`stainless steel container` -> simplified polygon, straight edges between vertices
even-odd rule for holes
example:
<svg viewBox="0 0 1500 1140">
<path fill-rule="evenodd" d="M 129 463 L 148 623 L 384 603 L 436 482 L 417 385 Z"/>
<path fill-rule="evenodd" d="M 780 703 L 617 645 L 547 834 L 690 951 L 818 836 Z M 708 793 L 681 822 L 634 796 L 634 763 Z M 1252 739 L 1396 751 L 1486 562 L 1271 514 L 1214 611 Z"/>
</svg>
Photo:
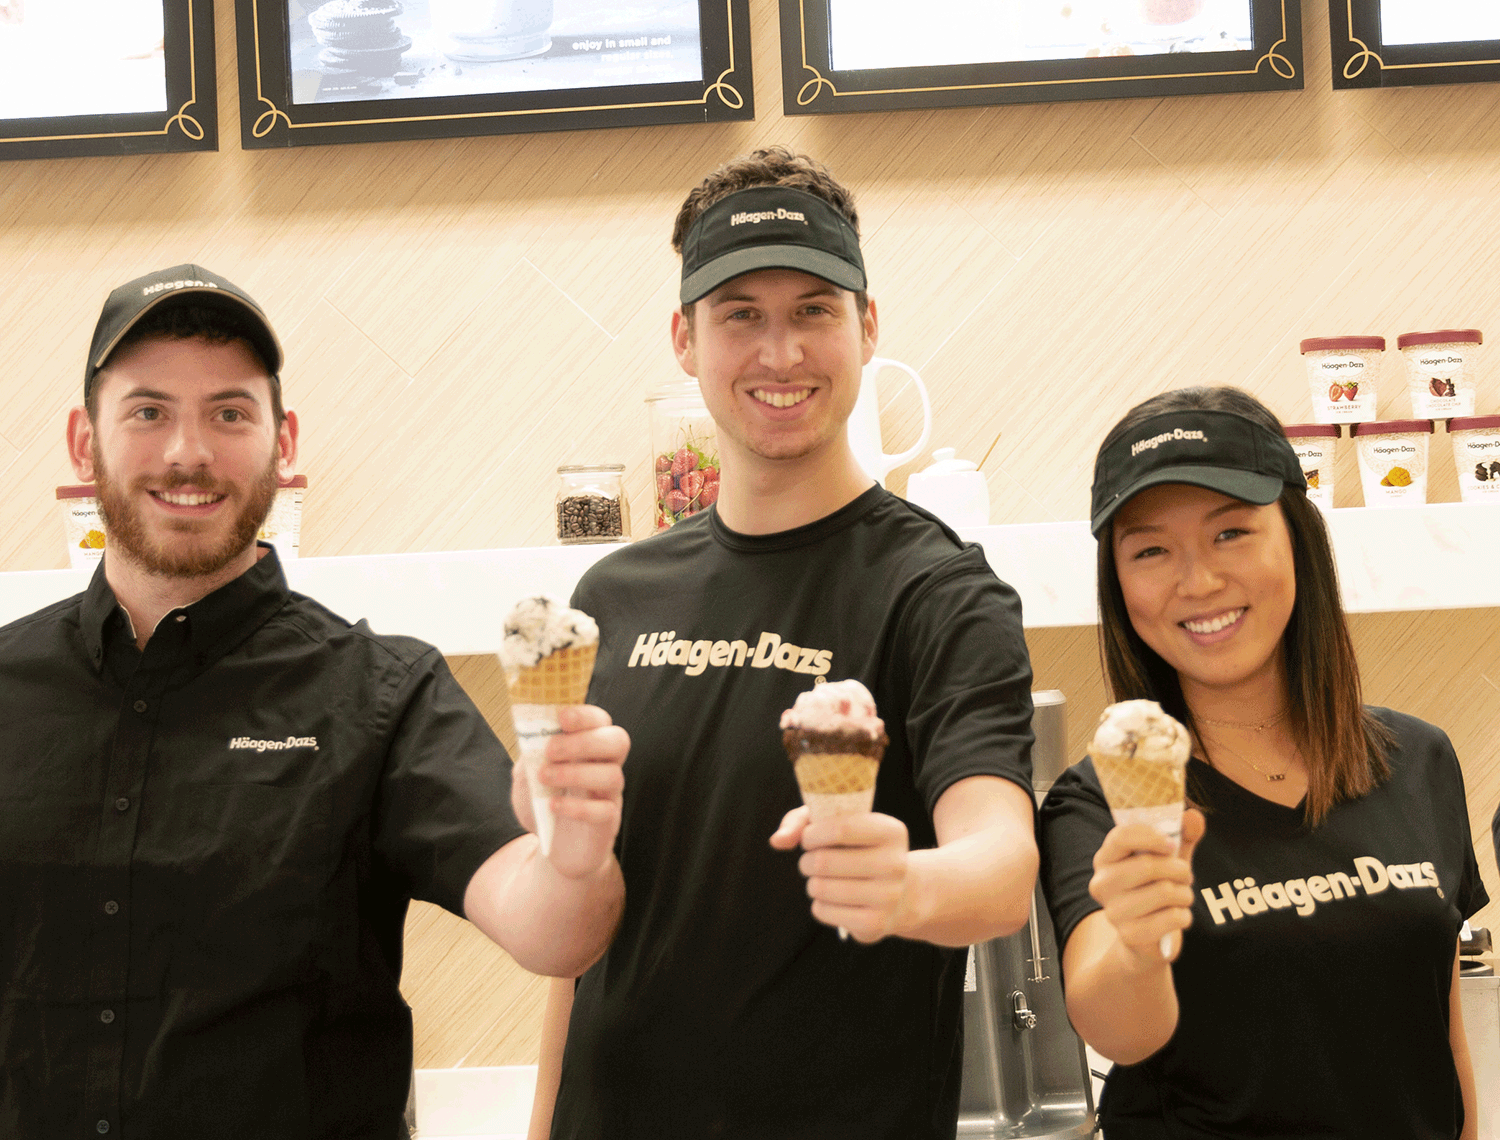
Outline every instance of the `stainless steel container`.
<svg viewBox="0 0 1500 1140">
<path fill-rule="evenodd" d="M 1060 979 L 1059 953 L 1040 890 L 1034 892 L 1029 926 L 1010 936 L 971 947 L 971 988 L 965 994 L 965 1046 L 958 1136 L 1050 1140 L 1090 1136 L 1096 1130 L 1092 1087 L 1083 1045 L 1067 1019 Z M 1061 692 L 1050 690 L 1033 693 L 1036 745 L 1033 752 L 1033 785 L 1039 798 L 1066 766 L 1065 698 Z"/>
</svg>

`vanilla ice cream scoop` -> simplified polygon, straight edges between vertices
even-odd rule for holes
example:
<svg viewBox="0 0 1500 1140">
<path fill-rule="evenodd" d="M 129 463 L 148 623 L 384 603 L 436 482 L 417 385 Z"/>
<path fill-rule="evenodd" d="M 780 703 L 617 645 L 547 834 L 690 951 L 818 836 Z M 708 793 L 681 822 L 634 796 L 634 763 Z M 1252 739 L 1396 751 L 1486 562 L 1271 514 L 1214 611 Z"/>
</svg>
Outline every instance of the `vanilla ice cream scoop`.
<svg viewBox="0 0 1500 1140">
<path fill-rule="evenodd" d="M 884 723 L 876 713 L 875 701 L 866 687 L 855 678 L 819 685 L 798 695 L 793 706 L 782 713 L 779 724 L 782 730 L 794 729 L 816 733 L 846 733 L 874 740 L 884 736 Z"/>
<path fill-rule="evenodd" d="M 1184 767 L 1190 757 L 1191 741 L 1188 732 L 1176 719 L 1165 713 L 1157 702 L 1148 700 L 1132 700 L 1111 705 L 1103 711 L 1093 739 L 1092 752 L 1112 757 L 1133 758 Z"/>
<path fill-rule="evenodd" d="M 545 595 L 538 595 L 520 600 L 505 619 L 503 639 L 499 654 L 502 666 L 509 671 L 533 667 L 550 654 L 562 649 L 598 644 L 599 634 L 597 624 L 589 615 L 568 607 L 556 599 Z"/>
</svg>

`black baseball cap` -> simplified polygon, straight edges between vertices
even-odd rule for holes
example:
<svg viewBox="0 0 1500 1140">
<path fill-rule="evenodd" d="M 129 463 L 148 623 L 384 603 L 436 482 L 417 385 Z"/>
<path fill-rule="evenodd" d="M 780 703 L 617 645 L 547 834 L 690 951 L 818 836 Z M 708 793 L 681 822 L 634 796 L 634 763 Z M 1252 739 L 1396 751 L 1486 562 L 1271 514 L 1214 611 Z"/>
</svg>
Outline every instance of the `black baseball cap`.
<svg viewBox="0 0 1500 1140">
<path fill-rule="evenodd" d="M 691 225 L 682 246 L 681 304 L 691 304 L 738 275 L 757 270 L 775 268 L 800 270 L 857 293 L 868 288 L 856 230 L 834 205 L 810 192 L 781 186 L 759 186 L 737 191 L 709 207 Z"/>
<path fill-rule="evenodd" d="M 108 295 L 95 329 L 84 376 L 84 399 L 88 400 L 96 375 L 125 336 L 147 314 L 171 305 L 192 304 L 220 309 L 237 319 L 234 324 L 260 355 L 274 383 L 279 375 L 284 361 L 281 345 L 263 310 L 248 294 L 223 278 L 199 266 L 186 264 L 150 273 L 119 286 Z"/>
<path fill-rule="evenodd" d="M 1182 483 L 1209 489 L 1252 504 L 1266 505 L 1276 501 L 1285 486 L 1305 489 L 1306 481 L 1292 445 L 1283 434 L 1233 412 L 1201 410 L 1167 412 L 1145 420 L 1100 451 L 1095 463 L 1090 526 L 1096 536 L 1127 501 L 1145 489 L 1165 483 Z"/>
</svg>

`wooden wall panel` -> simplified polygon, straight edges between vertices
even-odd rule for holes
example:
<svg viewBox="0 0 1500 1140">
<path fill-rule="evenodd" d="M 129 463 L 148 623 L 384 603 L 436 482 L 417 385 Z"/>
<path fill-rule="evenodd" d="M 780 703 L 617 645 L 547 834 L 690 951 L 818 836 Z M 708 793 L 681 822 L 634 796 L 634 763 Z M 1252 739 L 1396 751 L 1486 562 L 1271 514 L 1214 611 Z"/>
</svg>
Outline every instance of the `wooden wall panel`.
<svg viewBox="0 0 1500 1140">
<path fill-rule="evenodd" d="M 678 373 L 665 338 L 677 274 L 667 235 L 680 198 L 714 164 L 763 142 L 780 141 L 822 157 L 858 194 L 883 353 L 919 367 L 934 394 L 933 442 L 985 463 L 996 523 L 1083 518 L 1096 442 L 1125 409 L 1147 394 L 1197 381 L 1242 383 L 1291 422 L 1309 417 L 1297 340 L 1305 336 L 1465 325 L 1500 332 L 1494 204 L 1500 185 L 1500 85 L 1333 93 L 1328 72 L 1326 5 L 1304 2 L 1306 85 L 1304 92 L 799 118 L 781 116 L 775 3 L 751 0 L 758 120 L 750 123 L 240 152 L 231 0 L 217 0 L 221 153 L 0 164 L 0 396 L 9 412 L 0 425 L 0 570 L 43 569 L 67 563 L 51 489 L 70 480 L 62 434 L 99 304 L 111 286 L 154 267 L 196 260 L 242 284 L 267 307 L 287 345 L 286 396 L 302 417 L 302 469 L 309 477 L 303 552 L 318 555 L 519 545 L 551 541 L 553 470 L 562 461 L 624 461 L 637 536 L 651 529 L 645 392 Z M 1500 790 L 1500 611 L 1359 616 L 1354 623 L 1370 696 L 1446 726 L 1464 760 L 1478 850 L 1491 887 L 1500 895 L 1486 829 Z M 542 988 L 458 919 L 419 905 L 409 921 L 407 990 L 417 1012 L 419 1065 L 531 1061 Z M 1068 692 L 1073 753 L 1078 754 L 1103 701 L 1092 629 L 1032 632 L 1037 684 Z M 494 660 L 464 658 L 455 670 L 502 733 L 510 729 Z M 916 400 L 895 373 L 882 419 L 893 452 L 915 437 Z M 1406 412 L 1401 361 L 1393 350 L 1379 369 L 1382 415 Z M 1432 499 L 1457 498 L 1445 436 L 1434 437 Z M 1345 440 L 1337 464 L 1339 506 L 1360 503 L 1352 447 Z M 1481 409 L 1500 412 L 1500 367 L 1481 362 Z M 900 492 L 912 464 L 889 480 Z"/>
</svg>

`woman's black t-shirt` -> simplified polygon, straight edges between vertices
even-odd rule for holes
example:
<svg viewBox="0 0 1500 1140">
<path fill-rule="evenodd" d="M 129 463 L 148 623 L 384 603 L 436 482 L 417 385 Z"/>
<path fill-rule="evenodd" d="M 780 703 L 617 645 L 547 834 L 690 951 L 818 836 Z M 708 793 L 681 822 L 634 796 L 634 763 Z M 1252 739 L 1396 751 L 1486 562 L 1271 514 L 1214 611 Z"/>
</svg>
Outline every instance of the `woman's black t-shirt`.
<svg viewBox="0 0 1500 1140">
<path fill-rule="evenodd" d="M 1449 1001 L 1458 927 L 1488 901 L 1473 852 L 1461 770 L 1447 735 L 1423 721 L 1387 710 L 1372 710 L 1395 734 L 1390 778 L 1365 797 L 1339 804 L 1316 829 L 1305 826 L 1302 807 L 1288 808 L 1257 796 L 1196 759 L 1191 762 L 1188 787 L 1207 813 L 1207 830 L 1195 853 L 1193 921 L 1172 971 L 1180 1009 L 1176 1033 L 1162 1049 L 1141 1063 L 1113 1067 L 1100 1105 L 1107 1140 L 1218 1137 L 1401 1137 L 1405 1140 L 1454 1140 L 1462 1124 L 1462 1103 L 1449 1040 Z M 1042 881 L 1061 946 L 1097 904 L 1088 893 L 1093 856 L 1114 824 L 1089 759 L 1060 777 L 1041 809 Z"/>
</svg>

